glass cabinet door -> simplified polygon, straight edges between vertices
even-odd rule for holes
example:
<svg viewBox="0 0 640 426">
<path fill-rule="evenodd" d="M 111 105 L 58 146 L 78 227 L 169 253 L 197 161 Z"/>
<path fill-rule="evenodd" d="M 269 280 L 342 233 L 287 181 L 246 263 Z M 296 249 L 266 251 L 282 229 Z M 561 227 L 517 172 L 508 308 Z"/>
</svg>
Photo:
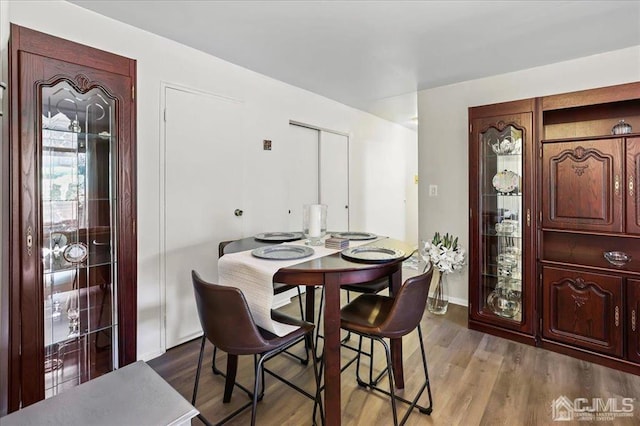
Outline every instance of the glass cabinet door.
<svg viewBox="0 0 640 426">
<path fill-rule="evenodd" d="M 61 81 L 54 85 L 41 87 L 42 104 L 40 198 L 42 216 L 41 245 L 44 322 L 44 351 L 45 397 L 53 396 L 64 390 L 113 370 L 118 366 L 117 341 L 118 327 L 115 306 L 117 247 L 115 218 L 117 201 L 115 194 L 117 185 L 115 169 L 117 162 L 115 123 L 115 100 L 100 88 L 93 88 L 85 93 L 78 92 L 69 81 Z"/>
<path fill-rule="evenodd" d="M 479 297 L 483 313 L 491 313 L 499 317 L 516 322 L 522 321 L 523 266 L 523 210 L 523 131 L 511 124 L 501 129 L 490 127 L 479 134 L 480 150 L 481 192 L 479 209 L 482 219 L 482 225 L 480 237 L 481 281 Z"/>
<path fill-rule="evenodd" d="M 8 327 L 0 335 L 0 346 L 6 349 L 6 380 L 0 381 L 0 395 L 7 395 L 7 412 L 13 412 L 135 361 L 137 356 L 136 107 L 135 97 L 136 65 L 135 60 L 11 24 L 10 34 L 10 136 L 8 150 L 8 277 L 2 313 Z"/>
<path fill-rule="evenodd" d="M 501 335 L 506 333 L 524 342 L 535 344 L 535 303 L 536 215 L 531 214 L 535 194 L 533 118 L 534 100 L 524 100 L 470 108 L 469 170 L 470 240 L 469 271 L 469 328 Z"/>
</svg>

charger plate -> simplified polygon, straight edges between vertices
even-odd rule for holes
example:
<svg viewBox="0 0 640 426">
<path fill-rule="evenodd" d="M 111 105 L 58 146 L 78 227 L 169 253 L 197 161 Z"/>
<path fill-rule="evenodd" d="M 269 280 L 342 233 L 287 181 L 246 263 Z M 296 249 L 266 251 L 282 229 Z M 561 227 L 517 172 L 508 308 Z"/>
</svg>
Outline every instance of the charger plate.
<svg viewBox="0 0 640 426">
<path fill-rule="evenodd" d="M 347 249 L 341 252 L 342 257 L 351 261 L 363 263 L 381 263 L 390 262 L 405 257 L 404 251 L 396 249 L 382 247 L 368 246 L 361 246 Z"/>
<path fill-rule="evenodd" d="M 270 242 L 288 242 L 303 239 L 303 234 L 299 232 L 268 232 L 266 233 L 261 233 L 254 236 L 254 240 L 255 239 L 259 241 Z"/>
<path fill-rule="evenodd" d="M 251 253 L 254 257 L 273 260 L 289 260 L 305 258 L 314 254 L 315 252 L 313 248 L 307 246 L 287 245 L 274 245 L 272 246 L 267 246 L 254 249 Z"/>
<path fill-rule="evenodd" d="M 332 233 L 331 236 L 337 238 L 343 238 L 351 240 L 368 240 L 377 238 L 377 235 L 371 233 L 361 232 L 338 232 L 336 233 Z"/>
</svg>

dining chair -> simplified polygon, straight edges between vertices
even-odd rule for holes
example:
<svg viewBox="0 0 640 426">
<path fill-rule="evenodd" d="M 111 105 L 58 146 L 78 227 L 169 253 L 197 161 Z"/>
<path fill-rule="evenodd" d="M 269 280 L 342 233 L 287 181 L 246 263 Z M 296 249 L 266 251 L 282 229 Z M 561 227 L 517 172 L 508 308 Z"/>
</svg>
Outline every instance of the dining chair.
<svg viewBox="0 0 640 426">
<path fill-rule="evenodd" d="M 246 392 L 252 399 L 216 424 L 222 424 L 234 417 L 250 406 L 252 406 L 251 425 L 254 426 L 256 422 L 257 402 L 264 397 L 264 372 L 268 373 L 314 401 L 313 423 L 315 424 L 315 407 L 322 406 L 319 374 L 315 358 L 312 357 L 316 385 L 315 396 L 264 367 L 265 362 L 313 334 L 314 325 L 287 316 L 276 311 L 272 311 L 272 317 L 275 321 L 296 326 L 295 330 L 282 337 L 277 336 L 257 326 L 254 321 L 243 293 L 237 288 L 209 283 L 201 279 L 197 272 L 192 271 L 192 278 L 198 314 L 203 331 L 203 334 L 193 392 L 192 405 L 196 405 L 198 387 L 205 345 L 207 340 L 217 348 L 227 353 L 229 358 L 228 362 L 233 368 L 227 371 L 223 402 L 228 403 L 231 398 L 231 391 L 235 385 Z M 248 390 L 235 381 L 237 361 L 239 355 L 254 355 L 255 375 L 253 391 Z M 198 417 L 207 425 L 211 424 L 201 413 Z M 320 410 L 321 421 L 324 425 L 324 411 Z M 259 393 L 261 383 L 263 388 Z"/>
<path fill-rule="evenodd" d="M 373 340 L 370 341 L 369 352 L 362 350 L 362 336 L 359 337 L 359 343 L 357 348 L 352 346 L 347 343 L 350 339 L 350 331 L 341 341 L 341 346 L 350 350 L 356 352 L 356 356 L 344 364 L 341 368 L 342 372 L 346 369 L 354 362 L 358 360 L 361 354 L 369 358 L 369 383 L 375 385 L 384 375 L 386 371 L 386 366 L 374 379 L 373 374 L 374 355 L 373 344 Z M 377 294 L 389 288 L 389 277 L 385 277 L 370 282 L 354 285 L 347 285 L 341 286 L 341 290 L 346 290 L 347 302 L 349 304 L 351 292 L 362 294 Z M 324 298 L 324 287 L 321 292 L 320 305 L 316 323 L 317 327 L 315 335 L 315 342 L 316 352 L 318 348 L 319 339 L 324 339 L 324 337 L 320 332 L 320 326 L 322 317 Z M 321 354 L 316 353 L 316 359 L 320 360 Z M 358 375 L 358 382 L 362 381 Z"/>
<path fill-rule="evenodd" d="M 380 343 L 384 348 L 387 364 L 387 375 L 389 382 L 389 391 L 379 388 L 376 384 L 363 382 L 359 378 L 360 359 L 356 364 L 356 373 L 359 385 L 385 394 L 391 397 L 394 425 L 403 425 L 406 421 L 414 408 L 418 408 L 420 412 L 429 415 L 432 411 L 432 397 L 422 332 L 420 322 L 425 310 L 429 288 L 433 272 L 433 266 L 420 275 L 407 279 L 396 295 L 392 297 L 375 294 L 362 294 L 341 309 L 341 328 L 345 330 Z M 391 355 L 389 346 L 384 339 L 402 338 L 417 329 L 425 378 L 424 382 L 412 401 L 403 398 L 395 394 L 395 390 Z M 410 405 L 399 424 L 397 416 L 396 400 Z M 429 399 L 429 406 L 425 407 L 417 404 L 426 387 Z"/>
<path fill-rule="evenodd" d="M 273 283 L 274 295 L 280 294 L 292 289 L 296 289 L 298 294 L 298 304 L 300 315 L 300 319 L 304 322 L 304 310 L 302 302 L 302 294 L 299 286 L 295 286 L 282 283 Z M 303 357 L 287 349 L 286 354 L 300 361 L 304 365 L 308 365 L 310 349 L 308 339 L 305 339 L 305 352 Z M 219 243 L 218 248 L 218 255 L 220 259 L 225 254 L 224 250 L 227 245 L 235 241 L 236 240 L 224 240 Z M 221 374 L 221 371 L 216 367 L 215 358 L 217 352 L 214 347 L 212 367 L 215 374 Z"/>
</svg>

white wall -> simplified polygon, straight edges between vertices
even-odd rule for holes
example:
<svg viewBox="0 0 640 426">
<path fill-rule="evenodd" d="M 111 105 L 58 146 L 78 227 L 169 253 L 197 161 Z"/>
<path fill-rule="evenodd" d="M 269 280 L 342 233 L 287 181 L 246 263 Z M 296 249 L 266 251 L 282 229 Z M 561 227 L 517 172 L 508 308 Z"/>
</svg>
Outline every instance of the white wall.
<svg viewBox="0 0 640 426">
<path fill-rule="evenodd" d="M 288 130 L 290 119 L 346 133 L 350 135 L 351 228 L 383 234 L 417 243 L 417 187 L 411 183 L 417 171 L 416 155 L 417 143 L 416 132 L 303 90 L 263 76 L 163 38 L 104 17 L 66 2 L 54 1 L 9 1 L 8 12 L 1 17 L 5 25 L 10 22 L 135 59 L 138 66 L 137 106 L 138 182 L 138 358 L 149 359 L 163 352 L 160 271 L 160 185 L 160 120 L 161 82 L 168 82 L 244 101 L 247 110 L 245 136 L 247 172 L 242 178 L 246 184 L 244 207 L 245 235 L 251 235 L 264 230 L 286 229 L 286 192 L 287 166 L 291 160 L 280 148 Z M 273 151 L 262 151 L 262 139 L 273 140 Z M 264 179 L 266 171 L 271 178 Z M 213 262 L 217 253 L 212 253 Z"/>
<path fill-rule="evenodd" d="M 531 69 L 421 91 L 418 95 L 419 125 L 418 133 L 419 171 L 421 177 L 419 187 L 419 234 L 422 239 L 430 239 L 435 231 L 454 233 L 459 236 L 465 248 L 469 248 L 468 223 L 468 107 L 562 93 L 626 83 L 640 80 L 640 46 L 634 47 Z M 449 281 L 451 295 L 457 303 L 468 304 L 468 267 L 461 274 L 451 275 Z M 438 197 L 428 197 L 428 184 L 439 185 Z"/>
</svg>

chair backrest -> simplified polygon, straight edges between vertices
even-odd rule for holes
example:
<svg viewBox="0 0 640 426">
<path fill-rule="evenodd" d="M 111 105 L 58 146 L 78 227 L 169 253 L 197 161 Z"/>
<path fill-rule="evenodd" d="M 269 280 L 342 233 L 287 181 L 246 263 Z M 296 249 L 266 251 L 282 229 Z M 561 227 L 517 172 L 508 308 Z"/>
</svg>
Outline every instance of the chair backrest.
<svg viewBox="0 0 640 426">
<path fill-rule="evenodd" d="M 192 271 L 192 278 L 197 308 L 201 325 L 206 338 L 219 349 L 231 354 L 242 355 L 260 353 L 269 345 L 257 329 L 244 296 L 238 288 L 208 283 L 201 279 L 197 272 Z"/>
<path fill-rule="evenodd" d="M 432 265 L 429 270 L 420 275 L 407 279 L 395 296 L 393 305 L 386 319 L 379 327 L 380 331 L 385 337 L 394 338 L 401 337 L 411 332 L 418 326 L 425 311 L 428 294 L 433 272 Z"/>
<path fill-rule="evenodd" d="M 224 241 L 221 241 L 219 244 L 218 249 L 218 253 L 220 259 L 224 254 L 224 250 L 227 245 L 235 241 L 236 240 L 228 240 Z"/>
</svg>

